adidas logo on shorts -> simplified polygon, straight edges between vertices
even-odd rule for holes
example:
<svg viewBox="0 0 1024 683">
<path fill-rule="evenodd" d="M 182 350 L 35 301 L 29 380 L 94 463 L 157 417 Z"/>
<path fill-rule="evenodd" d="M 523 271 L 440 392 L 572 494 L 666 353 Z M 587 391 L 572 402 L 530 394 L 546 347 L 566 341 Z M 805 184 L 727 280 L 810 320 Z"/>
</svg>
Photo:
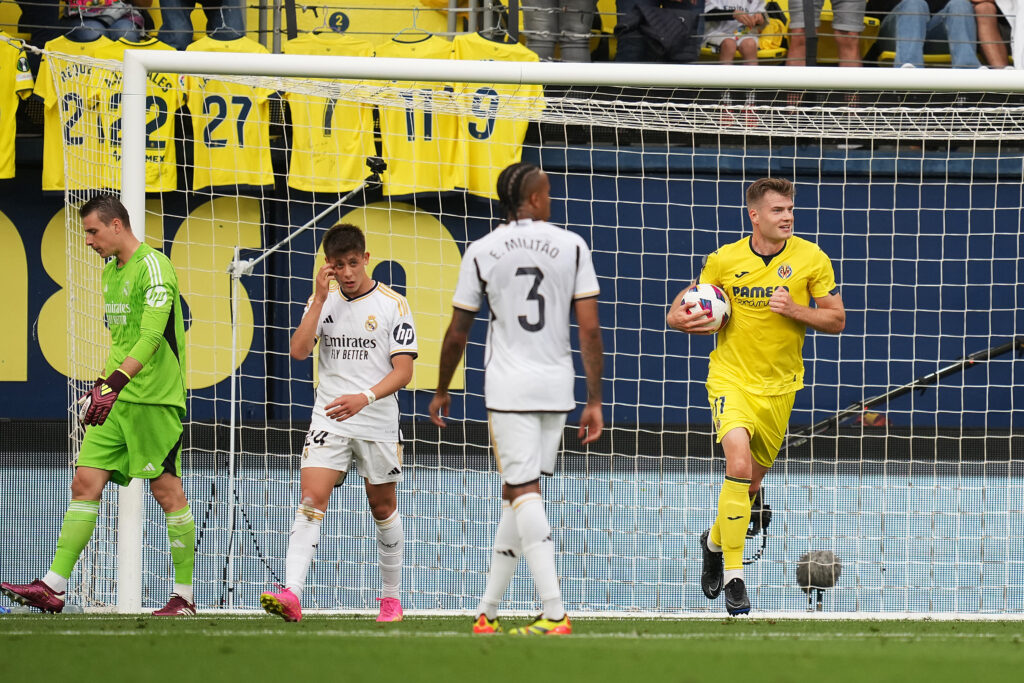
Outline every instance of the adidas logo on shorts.
<svg viewBox="0 0 1024 683">
<path fill-rule="evenodd" d="M 387 474 L 390 476 L 395 475 L 399 475 L 402 473 L 401 472 L 400 468 L 396 467 L 395 467 Z"/>
<path fill-rule="evenodd" d="M 174 541 L 170 543 L 170 547 L 175 548 L 184 548 L 186 547 L 182 541 L 175 539 Z"/>
<path fill-rule="evenodd" d="M 156 469 L 152 463 L 147 463 L 145 467 L 143 469 L 144 472 L 152 472 L 156 471 Z"/>
</svg>

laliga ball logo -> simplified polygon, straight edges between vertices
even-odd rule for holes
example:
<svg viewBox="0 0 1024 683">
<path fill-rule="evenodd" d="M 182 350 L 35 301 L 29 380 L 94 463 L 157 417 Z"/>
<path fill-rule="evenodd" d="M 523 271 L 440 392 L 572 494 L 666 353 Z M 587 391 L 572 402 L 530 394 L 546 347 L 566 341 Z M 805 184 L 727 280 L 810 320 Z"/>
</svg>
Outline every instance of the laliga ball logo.
<svg viewBox="0 0 1024 683">
<path fill-rule="evenodd" d="M 683 302 L 692 302 L 697 305 L 688 309 L 688 315 L 703 315 L 715 323 L 711 331 L 717 332 L 725 326 L 731 314 L 731 304 L 724 291 L 715 285 L 704 283 L 699 283 L 690 288 L 684 293 Z"/>
<path fill-rule="evenodd" d="M 378 326 L 375 316 L 371 315 L 365 320 L 364 327 L 368 332 L 372 332 L 376 330 Z"/>
</svg>

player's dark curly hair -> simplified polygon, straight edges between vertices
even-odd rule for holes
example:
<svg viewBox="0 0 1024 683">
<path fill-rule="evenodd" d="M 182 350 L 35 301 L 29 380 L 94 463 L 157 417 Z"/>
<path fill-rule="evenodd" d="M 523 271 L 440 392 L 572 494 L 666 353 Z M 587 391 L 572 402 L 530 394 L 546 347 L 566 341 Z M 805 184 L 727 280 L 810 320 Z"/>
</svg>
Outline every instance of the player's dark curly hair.
<svg viewBox="0 0 1024 683">
<path fill-rule="evenodd" d="M 354 225 L 345 223 L 339 223 L 329 228 L 322 241 L 325 258 L 335 258 L 354 251 L 362 255 L 366 250 L 366 244 L 364 235 L 360 228 Z"/>
<path fill-rule="evenodd" d="M 499 202 L 504 209 L 508 220 L 514 220 L 518 218 L 518 210 L 523 201 L 522 192 L 527 180 L 532 176 L 542 170 L 538 166 L 525 162 L 519 162 L 506 167 L 499 175 L 496 186 Z"/>
<path fill-rule="evenodd" d="M 98 218 L 104 225 L 109 226 L 115 218 L 120 220 L 126 228 L 131 229 L 129 215 L 127 209 L 116 196 L 109 194 L 99 194 L 86 201 L 79 209 L 80 218 L 84 218 L 95 212 Z"/>
</svg>

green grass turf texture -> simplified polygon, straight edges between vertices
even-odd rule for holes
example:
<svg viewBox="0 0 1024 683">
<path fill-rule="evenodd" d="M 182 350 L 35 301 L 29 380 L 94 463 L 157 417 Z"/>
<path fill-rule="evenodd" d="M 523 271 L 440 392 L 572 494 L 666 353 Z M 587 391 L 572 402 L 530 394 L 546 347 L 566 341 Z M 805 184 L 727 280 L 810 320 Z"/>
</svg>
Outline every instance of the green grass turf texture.
<svg viewBox="0 0 1024 683">
<path fill-rule="evenodd" d="M 714 620 L 574 619 L 574 634 L 567 637 L 474 636 L 470 632 L 471 618 L 411 617 L 397 624 L 376 624 L 371 616 L 310 616 L 295 625 L 267 616 L 203 616 L 175 619 L 123 616 L 29 614 L 0 616 L 0 681 L 58 680 L 63 682 L 170 681 L 386 681 L 560 682 L 565 681 L 707 681 L 744 683 L 840 681 L 958 683 L 978 683 L 989 680 L 1019 680 L 1024 666 L 1024 621 L 847 621 L 742 618 Z M 529 621 L 521 618 L 504 620 L 505 628 Z"/>
</svg>

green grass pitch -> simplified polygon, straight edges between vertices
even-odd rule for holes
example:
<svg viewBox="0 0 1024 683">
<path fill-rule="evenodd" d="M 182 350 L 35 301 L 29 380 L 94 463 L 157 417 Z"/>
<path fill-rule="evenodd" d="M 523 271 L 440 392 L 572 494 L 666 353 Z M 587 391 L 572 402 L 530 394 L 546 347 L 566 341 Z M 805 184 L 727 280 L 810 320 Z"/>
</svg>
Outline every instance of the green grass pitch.
<svg viewBox="0 0 1024 683">
<path fill-rule="evenodd" d="M 780 619 L 662 620 L 577 618 L 569 637 L 472 636 L 469 618 L 409 617 L 399 624 L 377 624 L 368 616 L 311 616 L 296 625 L 265 616 L 202 615 L 185 619 L 119 616 L 29 614 L 0 616 L 0 679 L 7 681 L 229 681 L 481 681 L 586 681 L 590 682 L 703 681 L 757 683 L 776 681 L 954 682 L 973 683 L 988 680 L 1018 680 L 1024 660 L 1024 623 L 1017 621 L 841 621 Z M 506 627 L 527 619 L 507 619 Z"/>
</svg>

